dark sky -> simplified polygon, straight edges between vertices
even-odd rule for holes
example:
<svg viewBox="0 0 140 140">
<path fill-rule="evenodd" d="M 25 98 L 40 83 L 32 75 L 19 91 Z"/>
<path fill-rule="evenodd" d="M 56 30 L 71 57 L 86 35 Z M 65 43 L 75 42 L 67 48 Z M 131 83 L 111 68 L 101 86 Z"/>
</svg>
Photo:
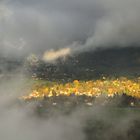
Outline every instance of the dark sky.
<svg viewBox="0 0 140 140">
<path fill-rule="evenodd" d="M 47 50 L 59 48 L 65 48 L 69 47 L 74 50 L 75 45 L 72 45 L 75 41 L 78 47 L 75 49 L 79 50 L 93 48 L 100 46 L 104 47 L 113 46 L 127 46 L 135 44 L 138 45 L 140 44 L 139 38 L 140 36 L 140 0 L 4 0 L 0 2 L 0 51 L 1 55 L 8 56 L 14 55 L 15 56 L 23 56 L 30 53 L 38 53 L 43 52 Z"/>
</svg>

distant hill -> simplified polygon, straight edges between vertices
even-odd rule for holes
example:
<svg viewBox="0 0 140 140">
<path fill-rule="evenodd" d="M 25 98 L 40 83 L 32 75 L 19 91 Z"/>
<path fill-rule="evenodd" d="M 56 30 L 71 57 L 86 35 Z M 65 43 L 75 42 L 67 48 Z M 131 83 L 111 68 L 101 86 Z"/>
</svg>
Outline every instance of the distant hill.
<svg viewBox="0 0 140 140">
<path fill-rule="evenodd" d="M 118 77 L 123 76 L 131 78 L 140 76 L 140 47 L 126 47 L 122 48 L 114 47 L 115 48 L 101 49 L 102 48 L 92 51 L 92 50 L 71 56 L 67 57 L 66 60 L 60 59 L 55 63 L 54 64 L 46 63 L 40 60 L 34 65 L 25 65 L 25 64 L 24 60 L 14 59 L 12 59 L 0 57 L 0 76 L 3 74 L 11 73 L 15 73 L 22 68 L 24 68 L 24 71 L 30 76 L 51 80 L 66 80 L 70 81 L 74 79 L 83 80 L 87 80 L 100 78 L 104 76 L 109 77 Z"/>
<path fill-rule="evenodd" d="M 131 77 L 136 77 L 140 76 L 140 47 L 127 47 L 121 48 L 115 47 L 117 48 L 99 49 L 93 51 L 89 51 L 78 54 L 74 56 L 69 56 L 65 61 L 60 59 L 54 64 L 45 63 L 41 61 L 40 61 L 38 65 L 31 67 L 30 67 L 29 71 L 34 75 L 38 77 L 47 79 L 52 80 L 71 80 L 76 79 L 83 80 L 87 80 L 99 78 L 104 76 L 111 77 L 118 77 L 122 76 Z"/>
</svg>

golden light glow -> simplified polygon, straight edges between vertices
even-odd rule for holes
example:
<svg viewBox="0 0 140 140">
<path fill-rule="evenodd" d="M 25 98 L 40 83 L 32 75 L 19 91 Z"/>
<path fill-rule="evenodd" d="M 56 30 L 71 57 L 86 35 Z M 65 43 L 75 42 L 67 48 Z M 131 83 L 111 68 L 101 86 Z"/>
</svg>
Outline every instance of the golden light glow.
<svg viewBox="0 0 140 140">
<path fill-rule="evenodd" d="M 140 98 L 140 78 L 135 79 L 131 80 L 123 77 L 122 78 L 114 79 L 107 79 L 104 77 L 100 80 L 82 81 L 74 80 L 74 81 L 70 83 L 60 84 L 62 83 L 51 82 L 51 84 L 47 84 L 47 82 L 45 85 L 43 84 L 39 86 L 38 85 L 34 86 L 32 92 L 28 95 L 23 97 L 23 99 L 41 98 L 42 98 L 45 96 L 47 97 L 64 95 L 67 96 L 74 95 L 78 96 L 82 95 L 91 96 L 95 96 L 97 97 L 101 95 L 101 94 L 105 94 L 109 97 L 113 97 L 116 94 L 122 94 L 124 93 L 133 97 L 135 97 Z"/>
</svg>

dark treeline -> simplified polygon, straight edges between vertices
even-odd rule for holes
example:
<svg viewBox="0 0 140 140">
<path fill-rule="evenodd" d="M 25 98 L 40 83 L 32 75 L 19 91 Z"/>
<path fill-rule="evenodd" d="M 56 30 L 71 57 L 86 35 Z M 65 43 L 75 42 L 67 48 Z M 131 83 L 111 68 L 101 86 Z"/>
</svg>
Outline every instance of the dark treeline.
<svg viewBox="0 0 140 140">
<path fill-rule="evenodd" d="M 114 47 L 115 48 L 102 49 L 98 49 L 93 51 L 80 53 L 74 56 L 69 56 L 66 60 L 58 59 L 56 63 L 52 64 L 47 63 L 40 61 L 38 65 L 31 66 L 28 70 L 33 74 L 38 77 L 45 79 L 54 80 L 71 80 L 75 79 L 82 80 L 89 80 L 104 77 L 102 76 L 109 77 L 117 77 L 124 76 L 129 78 L 138 77 L 140 76 L 140 48 L 138 47 L 126 47 L 122 48 Z"/>
<path fill-rule="evenodd" d="M 59 59 L 54 63 L 46 63 L 41 60 L 38 61 L 37 64 L 33 65 L 28 64 L 24 61 L 27 59 L 15 59 L 17 58 L 12 59 L 0 57 L 0 74 L 12 72 L 10 73 L 13 73 L 21 68 L 23 69 L 24 67 L 24 72 L 30 76 L 34 76 L 40 78 L 50 80 L 58 80 L 71 81 L 75 79 L 82 80 L 88 80 L 102 78 L 103 76 L 108 77 L 119 77 L 124 76 L 130 78 L 140 77 L 140 47 L 115 47 L 112 48 L 104 49 L 100 48 L 93 51 L 89 51 L 73 55 L 74 56 L 68 56 L 65 60 L 61 59 Z"/>
</svg>

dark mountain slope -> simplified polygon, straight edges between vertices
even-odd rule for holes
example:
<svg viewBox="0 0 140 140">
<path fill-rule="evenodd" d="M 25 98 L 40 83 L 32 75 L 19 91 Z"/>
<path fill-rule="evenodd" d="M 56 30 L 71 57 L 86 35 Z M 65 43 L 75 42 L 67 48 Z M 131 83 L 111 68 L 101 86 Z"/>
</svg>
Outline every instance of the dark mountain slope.
<svg viewBox="0 0 140 140">
<path fill-rule="evenodd" d="M 70 80 L 77 79 L 81 80 L 90 79 L 94 79 L 99 78 L 104 76 L 115 77 L 125 76 L 128 77 L 136 77 L 140 76 L 140 47 L 131 47 L 121 48 L 115 47 L 117 48 L 99 49 L 95 51 L 84 52 L 76 55 L 68 57 L 65 61 L 63 60 L 58 60 L 56 64 L 51 64 L 45 63 L 40 61 L 38 65 L 31 67 L 30 70 L 32 73 L 38 77 L 42 78 L 46 78 L 50 80 L 56 79 L 60 80 L 64 79 L 65 80 Z"/>
</svg>

